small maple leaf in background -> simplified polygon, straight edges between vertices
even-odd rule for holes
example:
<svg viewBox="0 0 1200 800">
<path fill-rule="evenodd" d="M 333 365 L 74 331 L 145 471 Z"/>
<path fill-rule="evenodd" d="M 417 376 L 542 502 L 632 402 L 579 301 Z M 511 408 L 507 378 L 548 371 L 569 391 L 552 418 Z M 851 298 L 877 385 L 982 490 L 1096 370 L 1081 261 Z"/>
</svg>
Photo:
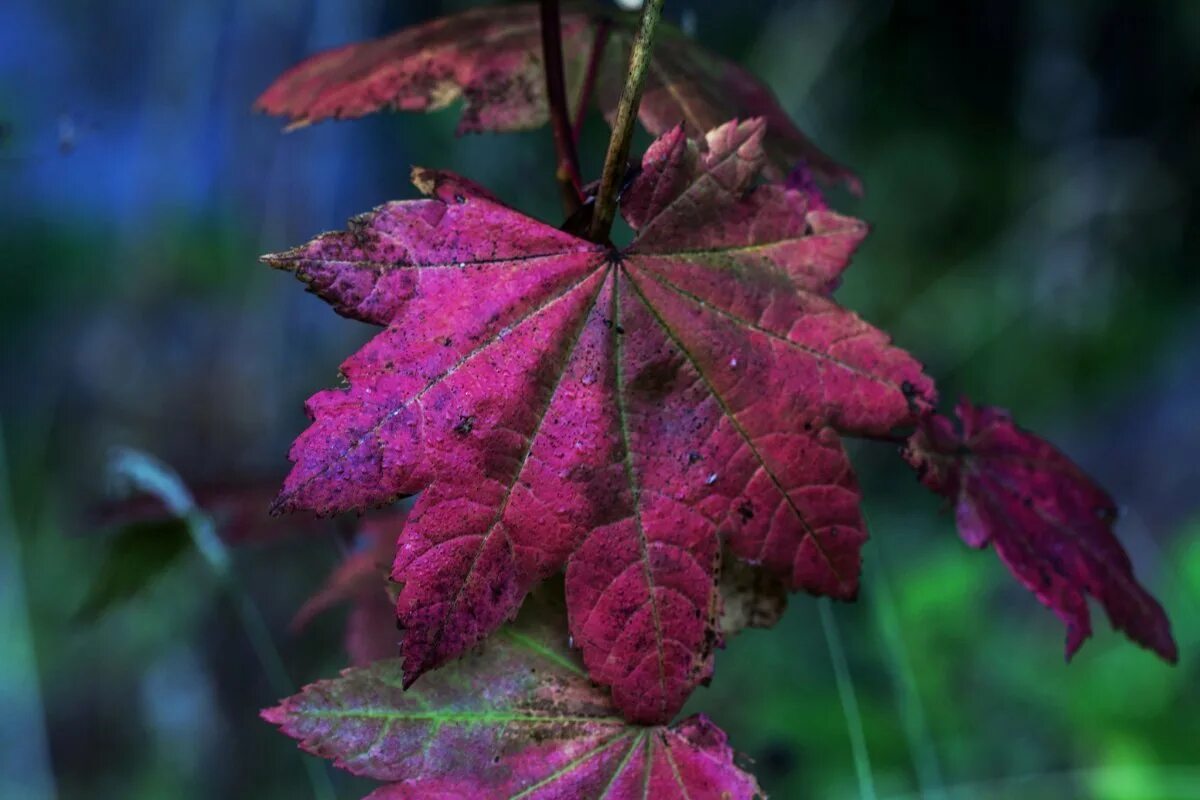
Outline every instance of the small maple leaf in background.
<svg viewBox="0 0 1200 800">
<path fill-rule="evenodd" d="M 381 659 L 393 657 L 399 649 L 393 598 L 388 591 L 388 576 L 395 553 L 397 539 L 403 527 L 407 511 L 380 512 L 362 519 L 356 535 L 353 550 L 333 571 L 320 589 L 303 604 L 292 620 L 291 629 L 296 632 L 302 630 L 313 618 L 329 609 L 346 602 L 352 603 L 345 636 L 345 645 L 353 664 L 361 666 Z"/>
<path fill-rule="evenodd" d="M 138 596 L 162 575 L 184 559 L 192 550 L 193 544 L 188 521 L 162 497 L 137 486 L 121 488 L 129 495 L 107 499 L 89 508 L 82 526 L 102 541 L 105 552 L 90 571 L 92 576 L 90 588 L 76 615 L 77 621 L 90 623 Z M 316 535 L 331 529 L 331 522 L 308 514 L 282 519 L 268 517 L 263 511 L 277 492 L 278 478 L 268 480 L 248 480 L 242 483 L 201 484 L 191 490 L 197 508 L 212 520 L 214 532 L 229 546 L 269 544 L 298 535 Z"/>
<path fill-rule="evenodd" d="M 536 4 L 477 8 L 395 32 L 380 39 L 346 45 L 314 55 L 284 73 L 255 102 L 258 110 L 291 118 L 293 128 L 331 118 L 354 118 L 388 108 L 406 111 L 435 111 L 463 99 L 458 133 L 522 130 L 542 126 L 548 119 L 539 12 Z M 638 115 L 650 135 L 661 135 L 682 121 L 689 136 L 696 139 L 731 118 L 763 117 L 769 125 L 765 141 L 769 174 L 779 178 L 797 164 L 804 164 L 825 183 L 843 182 L 855 193 L 862 191 L 857 176 L 819 150 L 792 122 L 769 89 L 742 67 L 708 51 L 665 23 L 660 29 Z M 638 17 L 588 3 L 573 3 L 563 13 L 561 28 L 568 103 L 574 108 L 587 101 L 589 64 L 595 61 L 595 99 L 609 122 L 615 116 Z"/>
<path fill-rule="evenodd" d="M 925 416 L 903 453 L 928 488 L 953 500 L 959 532 L 969 546 L 981 549 L 991 543 L 1011 572 L 1067 625 L 1066 655 L 1069 659 L 1092 633 L 1086 593 L 1098 598 L 1114 627 L 1170 662 L 1177 661 L 1177 650 L 1164 609 L 1134 578 L 1130 559 L 1111 530 L 1118 512 L 1114 500 L 1076 465 L 1046 441 L 1017 427 L 1002 409 L 974 406 L 964 398 L 955 409 L 962 428 L 937 413 Z"/>
<path fill-rule="evenodd" d="M 762 120 L 725 124 L 698 145 L 678 127 L 654 142 L 622 200 L 622 213 L 638 235 L 624 251 L 596 244 L 525 217 L 457 176 L 418 170 L 416 183 L 430 198 L 390 203 L 352 221 L 351 228 L 263 260 L 297 275 L 342 314 L 387 327 L 341 367 L 349 387 L 317 393 L 306 405 L 314 424 L 297 439 L 276 511 L 304 508 L 325 514 L 374 506 L 420 490 L 394 563 L 406 682 L 462 653 L 514 615 L 531 587 L 564 569 L 571 631 L 593 679 L 613 687 L 615 702 L 633 721 L 660 722 L 673 716 L 696 684 L 710 675 L 720 604 L 715 586 L 722 538 L 736 555 L 773 573 L 789 587 L 846 599 L 857 593 L 860 547 L 865 538 L 856 482 L 838 433 L 881 434 L 914 421 L 915 405 L 932 402 L 933 387 L 913 358 L 828 296 L 866 229 L 859 221 L 809 206 L 810 196 L 798 188 L 755 182 L 765 162 Z"/>
<path fill-rule="evenodd" d="M 192 489 L 198 507 L 213 518 L 217 532 L 223 541 L 230 545 L 265 544 L 299 535 L 316 534 L 328 531 L 330 522 L 310 516 L 300 516 L 284 520 L 267 517 L 264 512 L 277 492 L 278 477 L 254 478 L 240 482 L 200 483 Z M 137 492 L 128 497 L 104 500 L 89 509 L 84 524 L 91 529 L 146 525 L 167 525 L 178 518 L 161 498 L 145 492 Z"/>
<path fill-rule="evenodd" d="M 737 767 L 723 732 L 701 714 L 669 726 L 638 726 L 621 719 L 605 693 L 591 682 L 565 641 L 562 610 L 539 599 L 528 602 L 517 623 L 504 627 L 472 654 L 428 677 L 410 691 L 403 691 L 403 670 L 398 660 L 378 661 L 365 668 L 348 669 L 338 678 L 316 683 L 261 714 L 311 753 L 334 760 L 336 765 L 357 775 L 390 782 L 370 795 L 371 800 L 537 797 L 541 800 L 629 800 L 651 797 L 661 800 L 749 800 L 763 795 L 754 778 Z"/>
</svg>

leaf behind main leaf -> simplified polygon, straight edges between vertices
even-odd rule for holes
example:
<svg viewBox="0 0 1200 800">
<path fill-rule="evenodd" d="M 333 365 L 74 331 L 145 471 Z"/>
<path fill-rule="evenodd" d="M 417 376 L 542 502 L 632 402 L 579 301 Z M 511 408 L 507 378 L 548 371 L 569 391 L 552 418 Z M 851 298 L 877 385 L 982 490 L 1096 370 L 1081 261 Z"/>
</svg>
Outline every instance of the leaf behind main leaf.
<svg viewBox="0 0 1200 800">
<path fill-rule="evenodd" d="M 264 712 L 262 716 L 299 741 L 304 749 L 356 774 L 391 782 L 370 795 L 374 800 L 420 798 L 532 798 L 562 800 L 658 798 L 743 800 L 762 795 L 754 779 L 736 767 L 723 733 L 701 715 L 671 726 L 642 727 L 626 723 L 612 708 L 605 693 L 590 682 L 564 640 L 562 608 L 531 601 L 518 622 L 501 630 L 475 653 L 433 674 L 408 692 L 401 690 L 402 670 L 399 661 L 384 661 L 344 672 L 341 677 L 307 686 L 301 693 Z"/>
<path fill-rule="evenodd" d="M 513 131 L 538 127 L 548 120 L 538 9 L 535 3 L 472 9 L 396 32 L 380 39 L 347 45 L 314 55 L 284 73 L 257 100 L 256 109 L 290 118 L 294 128 L 331 118 L 354 118 L 388 108 L 404 111 L 435 111 L 463 99 L 458 132 Z M 779 178 L 801 163 L 825 183 L 843 182 L 855 193 L 862 191 L 857 176 L 819 150 L 791 121 L 768 88 L 742 67 L 709 51 L 665 23 L 653 55 L 638 118 L 649 133 L 658 137 L 682 122 L 689 136 L 697 138 L 731 118 L 763 117 L 770 127 L 766 144 L 772 177 Z M 569 3 L 562 16 L 562 38 L 568 102 L 575 109 L 582 101 L 588 64 L 597 43 L 604 47 L 598 61 L 595 100 L 609 120 L 613 117 L 624 81 L 637 18 L 591 2 Z"/>
<path fill-rule="evenodd" d="M 1076 465 L 1046 441 L 1016 426 L 1002 409 L 974 406 L 965 397 L 956 408 L 961 431 L 948 419 L 935 414 L 926 416 L 905 449 L 905 456 L 928 488 L 953 500 L 960 534 L 971 547 L 981 548 L 991 544 L 1016 578 L 1063 621 L 1067 628 L 1066 655 L 1070 659 L 1092 632 L 1086 594 L 1099 599 L 1114 627 L 1169 662 L 1177 661 L 1178 651 L 1163 607 L 1135 580 L 1130 559 L 1111 530 L 1118 513 L 1113 499 Z"/>
</svg>

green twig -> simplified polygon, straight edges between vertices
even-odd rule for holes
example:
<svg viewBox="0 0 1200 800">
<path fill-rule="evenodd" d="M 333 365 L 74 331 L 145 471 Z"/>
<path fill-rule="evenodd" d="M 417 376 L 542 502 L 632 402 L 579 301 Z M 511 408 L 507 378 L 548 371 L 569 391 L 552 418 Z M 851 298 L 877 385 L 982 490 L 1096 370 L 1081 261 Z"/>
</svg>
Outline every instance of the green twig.
<svg viewBox="0 0 1200 800">
<path fill-rule="evenodd" d="M 935 743 L 930 732 L 898 616 L 884 568 L 881 547 L 877 544 L 876 567 L 867 572 L 871 579 L 872 607 L 893 675 L 898 709 L 915 771 L 919 791 L 924 800 L 942 800 L 946 795 Z"/>
<path fill-rule="evenodd" d="M 877 800 L 862 720 L 852 680 L 830 600 L 822 598 L 818 603 L 822 623 L 835 674 L 836 682 L 850 741 L 861 800 Z"/>
<path fill-rule="evenodd" d="M 661 17 L 664 0 L 647 0 L 641 15 L 640 25 L 633 41 L 628 71 L 615 118 L 596 199 L 588 238 L 595 242 L 607 242 L 615 217 L 618 191 L 624 176 L 629 155 L 634 127 L 650 62 L 656 29 Z"/>
<path fill-rule="evenodd" d="M 0 708 L 5 709 L 0 721 L 0 741 L 7 744 L 0 754 L 0 796 L 28 798 L 32 800 L 51 800 L 56 794 L 55 780 L 50 764 L 41 694 L 22 564 L 21 548 L 16 525 L 3 431 L 0 427 L 0 630 L 4 631 L 4 658 L 0 665 Z"/>
</svg>

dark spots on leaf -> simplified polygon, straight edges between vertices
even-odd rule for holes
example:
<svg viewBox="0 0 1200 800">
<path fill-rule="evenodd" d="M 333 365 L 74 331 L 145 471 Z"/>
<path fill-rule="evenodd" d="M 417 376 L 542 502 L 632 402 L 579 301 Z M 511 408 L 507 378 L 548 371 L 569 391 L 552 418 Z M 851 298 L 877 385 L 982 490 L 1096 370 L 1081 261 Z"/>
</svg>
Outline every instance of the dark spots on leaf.
<svg viewBox="0 0 1200 800">
<path fill-rule="evenodd" d="M 623 335 L 625 332 L 625 330 L 620 324 L 616 325 L 615 330 L 618 335 Z"/>
<path fill-rule="evenodd" d="M 1051 581 L 1049 573 L 1044 568 L 1039 566 L 1037 570 L 1038 578 L 1038 584 L 1039 588 L 1044 589 L 1049 588 Z"/>
<path fill-rule="evenodd" d="M 689 451 L 687 455 L 687 462 L 688 466 L 693 465 L 702 459 L 701 454 L 697 451 Z"/>
<path fill-rule="evenodd" d="M 675 362 L 670 359 L 653 361 L 640 369 L 629 385 L 631 393 L 643 395 L 649 398 L 656 398 L 665 396 L 670 391 L 678 372 Z M 622 332 L 618 325 L 617 332 Z"/>
<path fill-rule="evenodd" d="M 737 512 L 743 522 L 748 522 L 754 518 L 754 513 L 752 505 L 749 501 L 744 501 L 737 507 Z"/>
<path fill-rule="evenodd" d="M 454 426 L 453 431 L 457 434 L 462 435 L 466 435 L 470 433 L 474 426 L 475 420 L 475 416 L 460 416 L 458 423 Z"/>
<path fill-rule="evenodd" d="M 901 385 L 901 390 L 905 398 L 909 412 L 914 415 L 918 413 L 917 400 L 919 395 L 915 386 L 910 381 L 904 380 Z"/>
</svg>

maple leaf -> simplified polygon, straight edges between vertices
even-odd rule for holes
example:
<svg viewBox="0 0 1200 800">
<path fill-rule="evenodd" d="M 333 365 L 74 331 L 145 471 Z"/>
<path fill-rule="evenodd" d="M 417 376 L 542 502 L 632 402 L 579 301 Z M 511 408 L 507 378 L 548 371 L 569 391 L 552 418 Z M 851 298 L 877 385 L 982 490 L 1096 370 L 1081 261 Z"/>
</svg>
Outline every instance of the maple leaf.
<svg viewBox="0 0 1200 800">
<path fill-rule="evenodd" d="M 856 592 L 863 528 L 858 489 L 838 432 L 880 434 L 912 420 L 915 401 L 931 402 L 933 389 L 917 362 L 828 296 L 865 230 L 860 221 L 809 208 L 806 193 L 783 185 L 753 183 L 764 162 L 761 119 L 710 131 L 703 148 L 677 128 L 654 142 L 624 197 L 621 211 L 638 235 L 624 251 L 596 244 L 523 216 L 449 174 L 419 171 L 416 182 L 431 198 L 390 203 L 352 221 L 350 231 L 328 234 L 264 261 L 295 273 L 341 313 L 387 327 L 341 366 L 349 387 L 316 394 L 306 406 L 314 424 L 297 439 L 276 511 L 304 508 L 325 514 L 377 505 L 423 489 L 403 530 L 394 566 L 407 681 L 459 655 L 514 614 L 530 587 L 565 568 L 571 630 L 593 678 L 612 687 L 617 705 L 637 722 L 667 720 L 710 670 L 720 604 L 715 586 L 722 537 L 736 555 L 776 574 L 788 587 L 850 599 Z"/>
<path fill-rule="evenodd" d="M 112 609 L 136 597 L 149 587 L 154 581 L 180 561 L 191 548 L 192 542 L 186 521 L 177 517 L 158 520 L 137 520 L 119 527 L 108 542 L 105 554 L 91 569 L 94 575 L 87 594 L 75 614 L 75 620 L 86 623 L 93 623 Z"/>
<path fill-rule="evenodd" d="M 376 40 L 350 44 L 316 54 L 285 72 L 255 101 L 258 110 L 291 118 L 293 128 L 331 118 L 353 118 L 389 108 L 406 111 L 434 111 L 463 100 L 458 133 L 525 130 L 546 124 L 549 114 L 545 92 L 539 10 L 536 4 L 476 8 L 401 30 Z M 710 52 L 664 23 L 651 62 L 638 118 L 652 135 L 664 134 L 682 121 L 690 137 L 697 138 L 730 118 L 764 117 L 769 124 L 765 146 L 773 170 L 781 176 L 798 163 L 805 164 L 824 182 L 844 181 L 855 193 L 862 191 L 856 175 L 820 151 L 791 121 L 768 88 L 739 65 Z M 567 100 L 574 109 L 587 100 L 588 70 L 596 46 L 595 99 L 611 123 L 624 81 L 637 18 L 588 3 L 570 4 L 562 15 L 561 30 Z"/>
<path fill-rule="evenodd" d="M 434 674 L 409 691 L 404 691 L 401 662 L 393 659 L 346 671 L 337 679 L 318 682 L 261 715 L 300 742 L 302 748 L 355 774 L 390 782 L 371 794 L 370 800 L 534 798 L 541 800 L 632 799 L 745 800 L 762 795 L 754 778 L 737 768 L 723 732 L 701 714 L 670 726 L 643 727 L 625 722 L 588 677 L 564 641 L 561 613 L 550 615 L 539 605 L 489 639 L 479 651 Z"/>
<path fill-rule="evenodd" d="M 948 418 L 933 413 L 925 417 L 903 452 L 928 488 L 953 500 L 960 534 L 969 546 L 981 549 L 990 543 L 1016 578 L 1061 619 L 1067 628 L 1066 653 L 1068 660 L 1092 633 L 1086 593 L 1098 598 L 1114 627 L 1170 662 L 1177 661 L 1177 650 L 1166 615 L 1156 600 L 1135 580 L 1130 559 L 1111 530 L 1118 512 L 1114 500 L 1076 465 L 1046 441 L 1016 426 L 1004 410 L 974 406 L 964 397 L 955 410 L 962 426 L 960 432 Z"/>
<path fill-rule="evenodd" d="M 363 665 L 395 655 L 398 647 L 393 599 L 387 590 L 387 578 L 395 551 L 395 544 L 407 514 L 400 511 L 380 514 L 363 520 L 357 533 L 354 549 L 333 571 L 319 590 L 308 599 L 295 614 L 290 627 L 297 632 L 306 627 L 313 618 L 327 610 L 345 602 L 352 603 L 345 636 L 346 649 L 355 665 Z"/>
<path fill-rule="evenodd" d="M 314 518 L 271 519 L 262 513 L 277 492 L 278 476 L 267 478 L 252 478 L 238 482 L 202 483 L 190 486 L 196 505 L 212 518 L 222 540 L 230 545 L 265 544 L 299 535 L 315 534 L 328 528 L 328 522 Z M 143 525 L 168 527 L 179 522 L 178 517 L 161 498 L 150 493 L 138 491 L 127 497 L 106 499 L 88 510 L 86 524 L 93 528 L 121 527 Z"/>
</svg>

